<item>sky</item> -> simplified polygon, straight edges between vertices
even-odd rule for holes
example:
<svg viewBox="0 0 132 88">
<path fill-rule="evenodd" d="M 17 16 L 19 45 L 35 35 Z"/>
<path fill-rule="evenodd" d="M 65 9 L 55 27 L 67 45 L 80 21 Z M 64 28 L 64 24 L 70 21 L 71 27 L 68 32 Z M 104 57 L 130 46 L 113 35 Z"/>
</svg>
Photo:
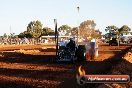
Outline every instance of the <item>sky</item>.
<svg viewBox="0 0 132 88">
<path fill-rule="evenodd" d="M 96 29 L 99 29 L 104 35 L 105 31 L 105 28 L 110 25 L 115 25 L 118 27 L 120 27 L 124 25 L 128 25 L 131 29 L 132 27 L 132 18 L 131 20 L 132 13 L 132 9 L 131 11 L 132 5 L 132 0 L 0 0 L 0 35 L 2 35 L 5 33 L 9 34 L 12 33 L 18 34 L 21 32 L 26 31 L 26 28 L 28 24 L 32 21 L 40 20 L 43 25 L 43 27 L 49 27 L 53 29 L 54 29 L 54 19 L 57 19 L 58 27 L 64 24 L 66 24 L 72 27 L 76 27 L 77 26 L 82 22 L 88 20 L 94 20 L 96 24 Z M 81 8 L 80 9 L 78 13 L 77 7 Z"/>
</svg>

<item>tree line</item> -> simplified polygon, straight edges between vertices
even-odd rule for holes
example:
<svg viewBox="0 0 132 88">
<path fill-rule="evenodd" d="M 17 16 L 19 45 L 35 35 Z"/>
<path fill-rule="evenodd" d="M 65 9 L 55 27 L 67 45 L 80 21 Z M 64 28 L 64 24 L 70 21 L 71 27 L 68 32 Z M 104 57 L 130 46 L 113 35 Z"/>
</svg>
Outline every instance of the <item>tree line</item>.
<svg viewBox="0 0 132 88">
<path fill-rule="evenodd" d="M 64 24 L 66 25 L 61 25 L 58 29 L 58 34 L 62 36 L 76 36 L 78 35 L 78 31 L 80 36 L 81 35 L 83 37 L 87 37 L 85 36 L 90 37 L 99 37 L 101 36 L 101 32 L 99 30 L 95 30 L 96 23 L 92 20 L 91 22 L 91 20 L 87 20 L 87 21 L 82 22 L 79 27 L 73 27 L 73 28 L 68 25 Z M 18 37 L 19 37 L 23 38 L 21 37 L 34 38 L 38 38 L 42 36 L 53 35 L 55 34 L 55 31 L 52 29 L 48 27 L 44 27 L 43 29 L 43 25 L 40 21 L 36 20 L 38 21 L 31 21 L 27 26 L 27 27 L 26 31 L 23 32 L 18 35 Z"/>
<path fill-rule="evenodd" d="M 19 38 L 24 38 L 22 37 L 31 38 L 38 38 L 44 35 L 54 35 L 54 31 L 50 28 L 48 27 L 44 27 L 43 29 L 43 25 L 40 21 L 36 20 L 38 21 L 31 21 L 28 25 L 26 31 L 23 32 L 18 35 Z"/>
<path fill-rule="evenodd" d="M 95 37 L 101 37 L 101 33 L 100 31 L 95 29 L 96 23 L 92 20 L 87 20 L 83 22 L 77 27 L 73 27 L 73 28 L 66 24 L 62 25 L 58 28 L 58 34 L 61 36 L 78 36 L 78 35 L 82 37 L 82 38 Z M 25 38 L 23 37 L 30 38 L 40 38 L 41 36 L 45 36 L 50 35 L 48 36 L 55 35 L 55 31 L 52 29 L 48 27 L 43 27 L 43 23 L 42 25 L 41 21 L 37 20 L 38 21 L 33 21 L 29 22 L 29 23 L 26 28 L 26 30 L 22 32 L 18 35 L 16 35 L 13 33 L 9 35 L 11 38 L 17 37 L 20 38 Z M 6 32 L 3 36 L 3 37 L 7 37 Z"/>
<path fill-rule="evenodd" d="M 128 25 L 124 25 L 121 27 L 120 28 L 114 25 L 109 25 L 111 26 L 107 26 L 105 30 L 107 32 L 104 36 L 104 37 L 109 38 L 113 35 L 116 35 L 117 38 L 121 37 L 122 36 L 124 35 L 122 34 L 127 34 L 125 35 L 130 34 L 132 35 L 131 29 Z"/>
<path fill-rule="evenodd" d="M 105 34 L 104 37 L 109 40 L 114 37 L 115 38 L 116 38 L 118 42 L 118 47 L 120 43 L 120 39 L 125 33 L 125 35 L 130 34 L 132 35 L 131 29 L 128 25 L 124 25 L 121 27 L 120 28 L 114 25 L 110 25 L 112 26 L 107 26 L 105 30 L 107 32 L 109 32 Z"/>
</svg>

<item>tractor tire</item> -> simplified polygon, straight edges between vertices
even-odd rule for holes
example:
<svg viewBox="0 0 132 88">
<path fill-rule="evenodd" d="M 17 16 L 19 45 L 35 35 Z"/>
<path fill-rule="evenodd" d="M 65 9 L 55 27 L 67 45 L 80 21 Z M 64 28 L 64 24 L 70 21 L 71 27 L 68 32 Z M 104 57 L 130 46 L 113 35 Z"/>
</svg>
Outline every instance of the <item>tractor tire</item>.
<svg viewBox="0 0 132 88">
<path fill-rule="evenodd" d="M 77 61 L 85 61 L 86 59 L 86 50 L 85 45 L 79 45 L 77 50 L 76 51 Z"/>
</svg>

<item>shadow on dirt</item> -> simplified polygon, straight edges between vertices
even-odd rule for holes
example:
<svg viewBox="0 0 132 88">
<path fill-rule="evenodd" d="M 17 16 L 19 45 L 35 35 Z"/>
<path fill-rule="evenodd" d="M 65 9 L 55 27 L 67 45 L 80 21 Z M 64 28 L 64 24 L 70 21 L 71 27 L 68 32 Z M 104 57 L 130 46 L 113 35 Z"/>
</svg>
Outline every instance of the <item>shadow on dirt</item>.
<svg viewBox="0 0 132 88">
<path fill-rule="evenodd" d="M 15 82 L 10 81 L 6 81 L 2 80 L 4 81 L 0 82 L 0 88 L 34 88 L 34 86 L 23 83 L 21 83 L 21 85 Z"/>
<path fill-rule="evenodd" d="M 7 52 L 9 51 L 5 52 L 2 53 L 2 57 L 0 57 L 0 62 L 15 63 L 28 63 L 31 64 L 29 63 L 35 64 L 39 64 L 52 63 L 55 58 L 55 55 L 36 55 L 26 54 L 14 52 Z"/>
<path fill-rule="evenodd" d="M 95 61 L 81 62 L 77 62 L 73 64 L 64 64 L 54 63 L 55 56 L 53 55 L 33 55 L 25 54 L 14 52 L 5 52 L 1 53 L 0 62 L 11 63 L 25 63 L 29 64 L 42 65 L 49 64 L 49 66 L 53 64 L 56 64 L 52 66 L 58 67 L 62 67 L 70 69 L 65 71 L 60 71 L 42 70 L 32 70 L 18 69 L 0 68 L 0 75 L 12 76 L 19 77 L 36 79 L 47 80 L 54 80 L 61 81 L 61 83 L 59 86 L 59 88 L 96 88 L 100 85 L 103 85 L 101 84 L 88 84 L 81 86 L 77 84 L 76 79 L 76 75 L 78 72 L 78 68 L 81 64 L 83 69 L 84 68 L 86 72 L 86 74 L 113 74 L 113 70 L 118 69 L 118 64 L 122 63 L 120 62 L 125 62 L 126 65 L 124 66 L 126 70 L 119 70 L 120 74 L 127 74 L 131 76 L 132 77 L 131 71 L 132 73 L 132 71 L 130 67 L 132 66 L 129 62 L 122 59 L 122 56 L 132 47 L 129 47 L 124 50 L 123 50 L 119 53 L 118 53 L 114 56 L 106 60 L 102 61 Z M 4 82 L 0 82 L 0 86 L 1 88 L 1 84 L 4 88 L 14 88 L 15 85 L 15 88 L 31 88 L 34 86 L 27 84 L 21 84 L 14 82 L 9 82 L 11 81 L 6 82 L 2 81 Z M 8 85 L 10 86 L 7 86 Z"/>
<path fill-rule="evenodd" d="M 12 77 L 20 77 L 28 79 L 28 78 L 31 79 L 35 79 L 44 80 L 42 79 L 49 80 L 53 80 L 54 79 L 56 81 L 63 81 L 61 80 L 65 77 L 60 77 L 60 75 L 62 75 L 66 72 L 68 73 L 66 74 L 70 76 L 70 72 L 69 74 L 68 71 L 65 70 L 60 72 L 61 71 L 47 70 L 49 69 L 45 70 L 33 70 L 29 69 L 31 70 L 25 69 L 18 69 L 4 68 L 0 68 L 0 75 L 4 75 Z M 47 75 L 48 74 L 50 75 Z"/>
</svg>

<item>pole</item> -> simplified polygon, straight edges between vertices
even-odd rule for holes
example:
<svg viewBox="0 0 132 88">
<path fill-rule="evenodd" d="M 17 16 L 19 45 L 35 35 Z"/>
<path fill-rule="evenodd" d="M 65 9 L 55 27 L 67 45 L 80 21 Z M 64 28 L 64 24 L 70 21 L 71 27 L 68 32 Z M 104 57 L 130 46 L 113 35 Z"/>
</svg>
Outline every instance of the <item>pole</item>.
<svg viewBox="0 0 132 88">
<path fill-rule="evenodd" d="M 77 29 L 78 27 L 77 36 L 77 43 L 78 45 L 80 35 L 79 24 L 79 13 L 80 7 L 78 5 L 77 9 L 78 13 L 78 21 L 77 22 L 78 26 Z"/>
<path fill-rule="evenodd" d="M 10 44 L 12 44 L 12 36 L 11 29 L 11 25 L 10 27 Z"/>
<path fill-rule="evenodd" d="M 54 19 L 55 29 L 55 38 L 56 50 L 56 56 L 58 56 L 58 34 L 57 23 L 57 19 Z"/>
</svg>

